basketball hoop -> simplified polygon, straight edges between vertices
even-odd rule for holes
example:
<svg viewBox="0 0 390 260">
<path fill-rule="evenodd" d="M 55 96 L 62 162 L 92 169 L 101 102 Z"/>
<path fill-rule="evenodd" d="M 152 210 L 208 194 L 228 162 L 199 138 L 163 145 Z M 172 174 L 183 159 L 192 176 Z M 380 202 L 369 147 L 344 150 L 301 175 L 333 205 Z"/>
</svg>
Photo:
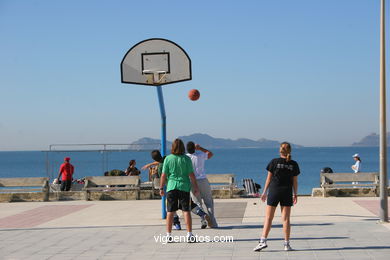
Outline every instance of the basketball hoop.
<svg viewBox="0 0 390 260">
<path fill-rule="evenodd" d="M 152 85 L 156 86 L 170 84 L 190 80 L 192 79 L 191 65 L 191 61 L 187 53 L 180 46 L 173 42 L 165 39 L 157 38 L 145 40 L 133 46 L 125 55 L 121 63 L 121 83 L 145 85 Z"/>
</svg>

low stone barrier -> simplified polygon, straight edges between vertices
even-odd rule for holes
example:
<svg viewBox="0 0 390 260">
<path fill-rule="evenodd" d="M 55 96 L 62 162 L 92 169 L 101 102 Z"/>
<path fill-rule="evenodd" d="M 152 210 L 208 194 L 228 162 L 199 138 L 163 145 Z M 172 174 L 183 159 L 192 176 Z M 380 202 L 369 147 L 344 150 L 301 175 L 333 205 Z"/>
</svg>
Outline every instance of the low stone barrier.
<svg viewBox="0 0 390 260">
<path fill-rule="evenodd" d="M 79 200 L 84 200 L 85 197 L 84 192 L 80 191 L 66 191 L 62 192 L 58 191 L 60 192 L 50 192 L 49 196 L 49 200 L 52 201 L 62 201 Z"/>
<path fill-rule="evenodd" d="M 327 188 L 326 192 L 326 196 L 331 197 L 377 197 L 377 192 L 375 188 Z M 312 197 L 325 197 L 323 188 L 313 188 L 312 191 Z M 390 196 L 390 187 L 388 187 L 388 193 Z"/>
<path fill-rule="evenodd" d="M 0 202 L 35 202 L 44 201 L 42 197 L 42 193 L 40 192 L 20 192 L 16 193 L 0 193 Z"/>
<path fill-rule="evenodd" d="M 122 191 L 90 191 L 89 198 L 91 201 L 96 200 L 136 200 L 138 191 L 134 190 L 126 190 Z M 25 193 L 0 193 L 0 202 L 37 202 L 42 201 L 42 194 L 38 192 L 27 192 Z M 85 200 L 85 195 L 84 191 L 56 191 L 49 193 L 49 201 L 62 201 L 81 200 Z M 161 198 L 156 190 L 139 190 L 139 199 L 142 200 L 161 199 Z M 218 199 L 227 199 L 231 198 L 231 194 L 229 189 L 212 189 L 213 198 Z M 246 192 L 242 189 L 235 188 L 233 191 L 233 198 L 238 198 L 242 197 Z"/>
<path fill-rule="evenodd" d="M 39 183 L 41 186 L 44 178 L 45 183 L 44 188 L 44 197 L 42 194 L 42 188 L 31 191 L 26 188 L 26 190 L 15 190 L 0 192 L 0 202 L 21 202 L 56 201 L 85 200 L 87 196 L 87 200 L 134 200 L 138 199 L 143 200 L 160 199 L 159 190 L 154 187 L 152 183 L 147 182 L 143 183 L 139 183 L 139 176 L 136 182 L 132 177 L 117 176 L 92 176 L 86 178 L 86 183 L 82 184 L 76 183 L 72 184 L 71 191 L 60 191 L 60 184 L 47 184 L 49 178 L 45 177 L 35 178 L 21 178 L 3 179 L 3 186 L 12 185 L 28 185 Z M 212 190 L 213 198 L 218 199 L 238 198 L 245 196 L 245 190 L 235 187 L 234 182 L 234 174 L 210 174 L 208 176 Z M 129 187 L 127 186 L 134 183 L 135 187 Z"/>
</svg>

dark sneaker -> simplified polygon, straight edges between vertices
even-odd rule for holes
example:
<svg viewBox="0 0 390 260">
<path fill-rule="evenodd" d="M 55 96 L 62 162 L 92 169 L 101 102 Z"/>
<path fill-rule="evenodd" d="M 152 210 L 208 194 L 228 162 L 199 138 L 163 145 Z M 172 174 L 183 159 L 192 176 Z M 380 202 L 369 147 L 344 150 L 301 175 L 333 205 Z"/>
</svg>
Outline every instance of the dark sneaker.
<svg viewBox="0 0 390 260">
<path fill-rule="evenodd" d="M 266 242 L 261 240 L 257 246 L 252 250 L 257 252 L 260 251 L 265 248 L 267 248 L 267 244 Z"/>
<path fill-rule="evenodd" d="M 192 234 L 190 235 L 188 235 L 187 238 L 187 242 L 190 243 L 196 243 L 197 241 L 196 242 L 196 237 Z"/>
<path fill-rule="evenodd" d="M 179 223 L 174 223 L 174 225 L 173 225 L 176 230 L 181 230 L 181 224 Z"/>
<path fill-rule="evenodd" d="M 201 229 L 205 229 L 207 226 L 207 222 L 204 218 L 202 219 L 201 220 Z"/>
</svg>

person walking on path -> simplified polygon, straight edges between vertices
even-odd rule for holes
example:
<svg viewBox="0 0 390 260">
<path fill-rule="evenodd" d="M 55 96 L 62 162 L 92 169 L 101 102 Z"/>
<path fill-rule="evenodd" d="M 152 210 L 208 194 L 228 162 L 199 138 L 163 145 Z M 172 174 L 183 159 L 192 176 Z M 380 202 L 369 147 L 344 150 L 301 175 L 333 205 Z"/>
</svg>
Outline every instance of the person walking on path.
<svg viewBox="0 0 390 260">
<path fill-rule="evenodd" d="M 64 159 L 64 163 L 61 164 L 58 177 L 58 181 L 62 175 L 60 190 L 63 191 L 69 191 L 71 188 L 74 170 L 74 166 L 68 161 L 70 161 L 70 157 L 65 157 Z"/>
<path fill-rule="evenodd" d="M 291 206 L 297 203 L 298 177 L 297 177 L 300 173 L 299 167 L 297 162 L 291 159 L 291 145 L 286 142 L 281 143 L 279 151 L 281 157 L 271 160 L 266 169 L 267 169 L 268 173 L 261 199 L 264 203 L 267 199 L 267 203 L 264 222 L 262 234 L 258 245 L 252 250 L 259 251 L 267 247 L 267 238 L 271 228 L 274 215 L 277 206 L 280 202 L 284 236 L 285 241 L 284 244 L 284 250 L 288 251 L 292 250 L 290 243 L 290 232 L 291 228 L 290 224 Z"/>
<path fill-rule="evenodd" d="M 355 174 L 356 173 L 361 172 L 361 159 L 358 153 L 357 153 L 352 156 L 355 161 L 355 164 L 351 166 L 351 167 Z"/>
<path fill-rule="evenodd" d="M 210 219 L 208 220 L 210 228 L 217 228 L 218 224 L 215 218 L 214 211 L 214 203 L 212 195 L 211 188 L 209 182 L 205 173 L 205 161 L 209 159 L 213 156 L 212 152 L 200 146 L 200 145 L 190 141 L 187 144 L 187 156 L 191 158 L 191 159 L 199 189 L 199 193 L 198 195 L 191 193 L 192 200 L 198 205 L 202 207 L 203 203 L 205 204 L 207 213 Z"/>
<path fill-rule="evenodd" d="M 190 192 L 192 187 L 194 194 L 198 194 L 198 187 L 191 161 L 189 157 L 185 155 L 185 150 L 184 145 L 181 139 L 175 139 L 172 145 L 171 154 L 166 157 L 164 161 L 160 183 L 160 195 L 164 197 L 164 185 L 167 184 L 166 190 L 167 204 L 167 216 L 166 220 L 167 238 L 168 242 L 172 242 L 172 237 L 171 233 L 172 231 L 173 217 L 179 208 L 179 203 L 180 203 L 187 229 L 187 242 L 195 242 L 195 237 L 192 233 L 191 204 L 190 206 Z"/>
<path fill-rule="evenodd" d="M 351 167 L 355 174 L 356 173 L 361 172 L 361 161 L 360 157 L 358 153 L 357 153 L 352 156 L 355 161 L 355 164 L 351 166 Z M 358 182 L 352 182 L 352 184 L 358 184 Z M 356 188 L 356 186 L 353 187 Z"/>
</svg>

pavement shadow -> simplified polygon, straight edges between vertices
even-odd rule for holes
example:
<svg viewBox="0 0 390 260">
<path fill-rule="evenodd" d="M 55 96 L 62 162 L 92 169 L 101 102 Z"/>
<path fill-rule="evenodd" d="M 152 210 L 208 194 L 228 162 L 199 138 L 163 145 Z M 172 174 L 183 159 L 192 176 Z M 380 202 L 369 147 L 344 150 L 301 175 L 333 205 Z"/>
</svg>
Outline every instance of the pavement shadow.
<svg viewBox="0 0 390 260">
<path fill-rule="evenodd" d="M 338 217 L 348 217 L 369 219 L 379 219 L 378 217 L 374 216 L 371 217 L 366 215 L 365 216 L 357 215 L 340 214 L 325 214 L 320 216 Z M 317 217 L 320 215 L 294 215 L 294 217 Z"/>
<path fill-rule="evenodd" d="M 263 225 L 231 225 L 227 226 L 220 226 L 216 229 L 228 230 L 235 229 L 258 229 L 263 228 Z"/>
<path fill-rule="evenodd" d="M 231 225 L 227 226 L 219 226 L 218 229 L 256 229 L 263 228 L 263 225 Z M 300 223 L 298 224 L 291 224 L 291 226 L 295 226 L 299 227 L 306 226 L 324 226 L 335 225 L 332 223 Z M 284 226 L 281 224 L 276 224 L 271 226 L 273 227 L 271 228 L 281 228 Z"/>
<path fill-rule="evenodd" d="M 366 216 L 355 215 L 339 214 L 328 214 L 325 216 L 330 216 L 334 217 L 333 216 L 337 217 L 341 216 L 342 217 L 353 217 L 362 218 L 366 218 L 369 216 L 365 215 Z M 378 219 L 378 217 L 374 216 L 373 215 L 372 219 Z"/>
<path fill-rule="evenodd" d="M 96 229 L 125 228 L 135 228 L 156 227 L 165 227 L 165 224 L 154 224 L 150 225 L 127 225 L 107 226 L 80 226 L 60 227 L 41 227 L 21 228 L 0 228 L 1 233 L 2 232 L 13 231 L 24 231 L 45 230 L 62 230 L 83 229 Z"/>
<path fill-rule="evenodd" d="M 302 249 L 294 249 L 294 251 L 330 251 L 347 250 L 378 250 L 383 249 L 381 250 L 390 249 L 390 246 L 359 246 L 357 247 L 343 247 L 325 248 L 320 248 Z"/>
<path fill-rule="evenodd" d="M 331 236 L 333 237 L 304 237 L 292 238 L 291 241 L 302 240 L 327 240 L 327 239 L 331 240 L 344 239 L 349 239 L 349 237 L 337 237 Z M 259 241 L 259 238 L 250 238 L 248 239 L 234 239 L 235 242 L 242 242 L 255 241 Z M 284 238 L 268 238 L 267 241 L 284 241 Z M 301 250 L 293 250 L 296 251 L 309 251 L 305 249 Z M 318 249 L 314 249 L 312 250 L 316 250 Z"/>
</svg>

